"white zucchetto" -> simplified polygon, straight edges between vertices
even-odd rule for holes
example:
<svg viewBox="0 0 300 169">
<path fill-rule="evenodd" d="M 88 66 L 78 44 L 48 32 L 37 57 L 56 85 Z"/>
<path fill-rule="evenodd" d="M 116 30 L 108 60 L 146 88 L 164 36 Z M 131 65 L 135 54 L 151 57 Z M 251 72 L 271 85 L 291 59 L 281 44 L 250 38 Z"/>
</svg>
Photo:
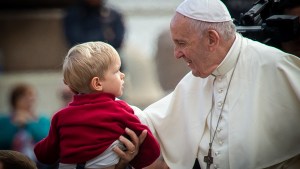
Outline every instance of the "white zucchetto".
<svg viewBox="0 0 300 169">
<path fill-rule="evenodd" d="M 228 10 L 224 4 L 219 0 L 186 0 L 180 4 L 177 8 L 176 11 L 181 14 L 187 17 L 197 20 L 209 22 L 218 22 L 231 21 L 232 19 Z"/>
</svg>

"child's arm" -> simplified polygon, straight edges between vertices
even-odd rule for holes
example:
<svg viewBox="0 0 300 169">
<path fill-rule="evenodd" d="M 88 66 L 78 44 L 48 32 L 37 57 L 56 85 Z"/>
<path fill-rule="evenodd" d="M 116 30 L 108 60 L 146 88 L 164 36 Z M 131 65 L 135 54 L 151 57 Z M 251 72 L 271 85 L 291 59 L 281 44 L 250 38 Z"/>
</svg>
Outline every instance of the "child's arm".
<svg viewBox="0 0 300 169">
<path fill-rule="evenodd" d="M 52 164 L 56 163 L 59 159 L 59 141 L 58 132 L 56 128 L 57 124 L 57 122 L 55 114 L 51 122 L 51 125 L 48 136 L 36 144 L 34 148 L 34 151 L 38 161 L 44 164 Z"/>
<path fill-rule="evenodd" d="M 122 109 L 127 112 L 121 113 L 125 115 L 123 118 L 124 120 L 124 125 L 128 128 L 134 131 L 138 137 L 142 132 L 143 130 L 147 130 L 147 135 L 145 139 L 141 145 L 140 145 L 138 154 L 135 157 L 130 163 L 135 169 L 140 169 L 144 167 L 148 166 L 154 162 L 160 155 L 160 147 L 158 142 L 153 135 L 150 130 L 147 126 L 142 124 L 138 118 L 138 117 L 134 115 L 134 111 L 128 105 L 126 102 L 119 100 L 118 102 L 122 108 Z"/>
<path fill-rule="evenodd" d="M 131 168 L 127 166 L 129 166 L 129 162 L 138 154 L 140 145 L 143 143 L 147 135 L 147 130 L 144 130 L 140 136 L 137 136 L 135 132 L 127 128 L 125 130 L 126 134 L 131 138 L 129 139 L 125 138 L 127 137 L 121 136 L 120 135 L 119 141 L 121 141 L 125 146 L 127 150 L 125 151 L 120 148 L 121 147 L 116 146 L 114 149 L 115 153 L 117 153 L 120 158 L 120 160 L 118 164 L 116 165 L 115 169 L 126 169 Z M 135 153 L 132 153 L 133 152 Z"/>
<path fill-rule="evenodd" d="M 135 169 L 140 169 L 150 165 L 151 164 L 160 156 L 160 147 L 158 142 L 152 134 L 150 130 L 144 125 L 140 123 L 137 123 L 133 125 L 135 126 L 129 126 L 127 127 L 133 130 L 134 130 L 137 135 L 140 135 L 142 130 L 146 129 L 147 131 L 147 135 L 143 143 L 140 145 L 138 154 L 135 157 L 130 163 Z"/>
</svg>

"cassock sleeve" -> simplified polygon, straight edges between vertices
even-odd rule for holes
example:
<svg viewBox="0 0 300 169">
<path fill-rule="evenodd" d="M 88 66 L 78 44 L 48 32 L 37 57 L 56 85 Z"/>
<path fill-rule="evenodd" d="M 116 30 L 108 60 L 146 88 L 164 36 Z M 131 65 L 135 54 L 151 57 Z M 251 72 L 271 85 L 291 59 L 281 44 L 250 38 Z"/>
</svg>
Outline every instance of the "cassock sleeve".
<svg viewBox="0 0 300 169">
<path fill-rule="evenodd" d="M 55 114 L 52 119 L 50 128 L 48 136 L 36 144 L 34 148 L 34 152 L 36 156 L 38 161 L 45 164 L 52 164 L 56 163 L 59 159 L 59 140 L 58 133 L 56 128 L 57 124 L 57 117 Z"/>
</svg>

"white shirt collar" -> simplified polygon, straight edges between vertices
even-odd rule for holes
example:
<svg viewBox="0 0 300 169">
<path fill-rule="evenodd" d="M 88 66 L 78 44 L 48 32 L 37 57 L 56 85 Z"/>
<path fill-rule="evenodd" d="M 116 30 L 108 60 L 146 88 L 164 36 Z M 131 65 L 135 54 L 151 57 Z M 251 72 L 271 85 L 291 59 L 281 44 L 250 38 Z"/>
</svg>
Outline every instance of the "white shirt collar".
<svg viewBox="0 0 300 169">
<path fill-rule="evenodd" d="M 212 75 L 214 76 L 218 76 L 223 75 L 230 71 L 232 69 L 233 69 L 237 62 L 238 56 L 240 53 L 241 48 L 241 44 L 242 40 L 239 34 L 236 34 L 236 38 L 232 46 L 222 62 L 220 64 L 213 72 Z"/>
</svg>

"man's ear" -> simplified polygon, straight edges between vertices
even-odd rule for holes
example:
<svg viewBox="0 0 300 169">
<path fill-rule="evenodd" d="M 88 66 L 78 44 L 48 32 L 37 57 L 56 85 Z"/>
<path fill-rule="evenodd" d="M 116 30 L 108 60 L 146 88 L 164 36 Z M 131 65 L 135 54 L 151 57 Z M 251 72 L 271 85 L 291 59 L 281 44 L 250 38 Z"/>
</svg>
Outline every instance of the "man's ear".
<svg viewBox="0 0 300 169">
<path fill-rule="evenodd" d="M 100 77 L 93 77 L 90 83 L 90 87 L 92 90 L 101 91 L 103 90 L 103 85 L 102 87 L 101 80 L 98 78 Z"/>
<path fill-rule="evenodd" d="M 208 38 L 209 42 L 208 46 L 209 44 L 209 49 L 210 51 L 214 51 L 219 44 L 220 42 L 220 37 L 217 31 L 210 29 L 212 30 L 208 30 Z"/>
</svg>

